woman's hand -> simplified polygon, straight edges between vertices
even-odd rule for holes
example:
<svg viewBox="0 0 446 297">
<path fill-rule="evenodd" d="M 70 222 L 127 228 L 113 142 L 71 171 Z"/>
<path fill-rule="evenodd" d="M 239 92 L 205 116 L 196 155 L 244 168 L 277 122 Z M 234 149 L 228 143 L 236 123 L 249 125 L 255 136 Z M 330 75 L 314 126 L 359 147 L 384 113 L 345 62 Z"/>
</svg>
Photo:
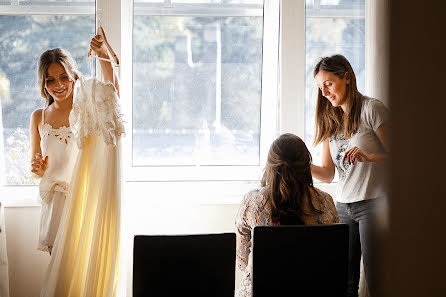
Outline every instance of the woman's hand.
<svg viewBox="0 0 446 297">
<path fill-rule="evenodd" d="M 108 81 L 113 83 L 116 89 L 119 98 L 120 95 L 119 79 L 115 76 L 113 68 L 112 63 L 109 62 L 111 53 L 112 56 L 114 53 L 112 49 L 110 55 L 107 48 L 106 42 L 105 33 L 102 28 L 101 30 L 105 36 L 98 34 L 91 39 L 90 46 L 91 50 L 99 57 L 107 60 L 98 60 L 101 67 L 104 83 Z M 116 54 L 114 59 L 118 64 Z"/>
<path fill-rule="evenodd" d="M 109 56 L 104 39 L 102 35 L 98 34 L 92 38 L 90 43 L 90 47 L 96 55 L 102 58 L 110 59 L 109 58 Z"/>
<path fill-rule="evenodd" d="M 343 162 L 346 158 L 347 160 L 350 164 L 354 164 L 357 162 L 371 162 L 372 160 L 372 155 L 367 153 L 355 146 L 344 154 Z"/>
<path fill-rule="evenodd" d="M 40 153 L 36 153 L 31 162 L 31 168 L 32 166 L 31 172 L 41 177 L 43 177 L 44 174 L 48 167 L 48 156 L 43 157 Z"/>
</svg>

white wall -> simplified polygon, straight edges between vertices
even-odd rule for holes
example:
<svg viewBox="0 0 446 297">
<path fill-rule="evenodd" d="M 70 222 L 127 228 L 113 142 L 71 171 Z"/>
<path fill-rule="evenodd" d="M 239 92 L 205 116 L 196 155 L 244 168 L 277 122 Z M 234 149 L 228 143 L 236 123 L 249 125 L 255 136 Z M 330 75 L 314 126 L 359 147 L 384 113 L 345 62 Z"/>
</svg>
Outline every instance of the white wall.
<svg viewBox="0 0 446 297">
<path fill-rule="evenodd" d="M 127 269 L 127 296 L 131 296 L 132 262 L 132 241 L 134 235 L 153 234 L 187 234 L 235 232 L 235 217 L 242 197 L 233 197 L 231 201 L 223 203 L 204 204 L 204 197 L 209 194 L 198 193 L 204 189 L 198 185 L 189 188 L 173 184 L 164 183 L 160 184 L 152 184 L 148 188 L 142 187 L 140 182 L 128 192 L 134 194 L 124 196 L 123 203 L 122 221 L 124 225 L 127 241 L 123 250 Z M 38 297 L 46 268 L 49 262 L 49 255 L 37 250 L 38 230 L 40 215 L 40 207 L 37 202 L 31 200 L 18 202 L 18 198 L 14 200 L 14 192 L 13 188 L 1 194 L 6 194 L 10 197 L 5 205 L 5 218 L 7 249 L 9 268 L 10 297 Z M 334 196 L 334 186 L 322 184 L 318 187 Z M 29 186 L 27 194 L 31 196 L 34 190 L 37 194 L 37 188 Z M 236 286 L 239 280 L 239 274 L 236 274 Z"/>
<path fill-rule="evenodd" d="M 173 234 L 206 233 L 234 232 L 234 226 L 235 216 L 238 209 L 238 204 L 215 205 L 193 204 L 149 204 L 133 207 L 128 203 L 128 208 L 131 212 L 123 213 L 123 219 L 129 228 L 130 233 L 127 237 L 132 238 L 134 234 Z M 38 297 L 46 268 L 50 259 L 48 255 L 37 250 L 38 226 L 40 214 L 40 207 L 36 206 L 20 207 L 5 207 L 5 219 L 7 242 L 7 249 L 9 264 L 10 290 L 10 297 Z M 131 265 L 129 265 L 129 276 L 127 288 L 131 289 Z M 131 249 L 127 249 L 128 263 L 131 264 Z"/>
<path fill-rule="evenodd" d="M 9 273 L 10 297 L 30 297 L 39 296 L 40 289 L 44 274 L 49 261 L 49 255 L 37 250 L 38 228 L 40 212 L 40 207 L 32 206 L 28 207 L 5 207 L 5 215 L 6 237 L 8 259 Z"/>
</svg>

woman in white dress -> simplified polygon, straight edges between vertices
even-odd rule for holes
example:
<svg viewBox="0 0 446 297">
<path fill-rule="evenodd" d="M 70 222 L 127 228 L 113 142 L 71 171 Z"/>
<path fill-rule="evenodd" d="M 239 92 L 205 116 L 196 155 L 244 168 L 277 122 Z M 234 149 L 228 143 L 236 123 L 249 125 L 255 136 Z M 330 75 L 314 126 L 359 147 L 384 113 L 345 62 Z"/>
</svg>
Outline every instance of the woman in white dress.
<svg viewBox="0 0 446 297">
<path fill-rule="evenodd" d="M 59 48 L 45 51 L 40 57 L 38 67 L 38 83 L 42 96 L 46 101 L 46 108 L 36 110 L 32 113 L 30 121 L 31 151 L 31 172 L 42 178 L 39 187 L 42 203 L 38 249 L 51 253 L 59 226 L 78 150 L 77 145 L 70 128 L 69 117 L 73 104 L 73 90 L 75 82 L 80 76 L 76 63 L 68 52 Z M 106 59 L 99 60 L 105 81 L 114 82 L 119 95 L 118 81 L 113 79 L 113 65 L 108 61 L 110 58 L 102 35 L 97 35 L 91 39 L 90 47 L 98 57 Z"/>
</svg>

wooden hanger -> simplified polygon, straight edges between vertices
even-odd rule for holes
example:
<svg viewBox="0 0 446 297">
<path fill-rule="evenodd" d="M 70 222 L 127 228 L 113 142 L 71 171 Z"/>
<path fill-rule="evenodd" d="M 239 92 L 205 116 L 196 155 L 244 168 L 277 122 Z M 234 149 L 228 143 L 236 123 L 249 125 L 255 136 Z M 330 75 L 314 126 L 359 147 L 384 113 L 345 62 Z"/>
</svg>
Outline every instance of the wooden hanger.
<svg viewBox="0 0 446 297">
<path fill-rule="evenodd" d="M 98 29 L 98 34 L 102 36 L 104 40 L 106 46 L 109 52 L 112 56 L 113 60 L 109 60 L 112 62 L 115 62 L 117 66 L 118 64 L 119 66 L 119 60 L 117 56 L 112 48 L 108 42 L 107 38 L 106 37 L 105 32 L 101 24 Z M 88 57 L 90 57 L 92 54 L 92 50 L 91 47 L 88 53 Z M 94 57 L 104 60 L 108 60 L 96 56 L 95 54 Z"/>
</svg>

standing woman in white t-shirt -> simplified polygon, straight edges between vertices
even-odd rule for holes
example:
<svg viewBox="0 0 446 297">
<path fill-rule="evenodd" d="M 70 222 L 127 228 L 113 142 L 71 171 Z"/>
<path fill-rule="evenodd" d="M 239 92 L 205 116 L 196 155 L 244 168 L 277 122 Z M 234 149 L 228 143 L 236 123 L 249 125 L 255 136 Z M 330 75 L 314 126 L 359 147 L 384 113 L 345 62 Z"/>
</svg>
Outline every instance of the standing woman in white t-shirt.
<svg viewBox="0 0 446 297">
<path fill-rule="evenodd" d="M 348 297 L 358 296 L 358 290 L 360 275 L 360 262 L 362 254 L 366 281 L 370 296 L 376 296 L 376 283 L 374 275 L 376 259 L 373 254 L 374 236 L 376 225 L 374 221 L 376 207 L 378 203 L 387 197 L 386 184 L 386 165 L 389 149 L 388 134 L 390 122 L 389 110 L 379 101 L 362 95 L 357 89 L 355 73 L 347 59 L 341 55 L 322 58 L 316 65 L 313 73 L 319 89 L 318 94 L 316 112 L 316 130 L 314 144 L 323 143 L 322 166 L 311 165 L 312 176 L 326 183 L 333 181 L 336 167 L 340 178 L 337 183 L 336 206 L 341 223 L 346 223 L 350 226 L 349 247 Z"/>
</svg>

